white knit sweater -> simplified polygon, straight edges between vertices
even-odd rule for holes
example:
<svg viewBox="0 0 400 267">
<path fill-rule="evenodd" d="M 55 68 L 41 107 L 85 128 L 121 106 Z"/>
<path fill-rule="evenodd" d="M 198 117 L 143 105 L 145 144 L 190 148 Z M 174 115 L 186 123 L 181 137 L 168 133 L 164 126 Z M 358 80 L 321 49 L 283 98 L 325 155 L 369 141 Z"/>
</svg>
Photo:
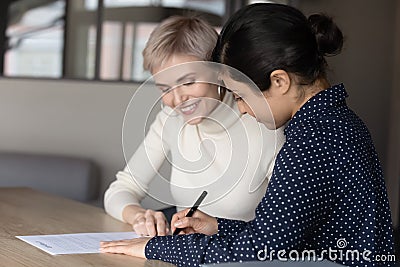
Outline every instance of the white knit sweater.
<svg viewBox="0 0 400 267">
<path fill-rule="evenodd" d="M 143 142 L 132 156 L 124 170 L 117 173 L 115 181 L 111 183 L 105 194 L 104 202 L 107 213 L 122 221 L 122 211 L 127 205 L 138 204 L 145 196 L 150 183 L 165 160 L 169 160 L 172 166 L 170 179 L 164 179 L 165 190 L 171 190 L 175 205 L 179 208 L 191 206 L 203 190 L 207 190 L 208 194 L 199 209 L 213 216 L 248 221 L 254 218 L 256 207 L 264 195 L 268 181 L 272 173 L 275 158 L 285 140 L 282 128 L 275 130 L 269 130 L 248 115 L 241 116 L 231 94 L 227 93 L 224 97 L 224 101 L 211 113 L 209 117 L 196 125 L 185 124 L 181 116 L 171 117 L 161 110 L 150 128 Z"/>
</svg>

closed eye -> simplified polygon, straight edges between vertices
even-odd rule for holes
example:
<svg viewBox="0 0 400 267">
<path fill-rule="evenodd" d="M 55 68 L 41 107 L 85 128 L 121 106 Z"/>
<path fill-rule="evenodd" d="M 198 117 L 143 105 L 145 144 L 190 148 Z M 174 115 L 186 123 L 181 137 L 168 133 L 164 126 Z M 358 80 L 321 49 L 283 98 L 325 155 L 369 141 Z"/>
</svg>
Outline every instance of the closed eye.
<svg viewBox="0 0 400 267">
<path fill-rule="evenodd" d="M 192 80 L 184 82 L 183 83 L 182 85 L 187 86 L 193 85 L 195 82 L 195 80 Z"/>
<path fill-rule="evenodd" d="M 160 88 L 161 92 L 163 93 L 167 93 L 172 89 L 168 87 L 169 88 L 165 87 L 167 88 Z"/>
<path fill-rule="evenodd" d="M 243 98 L 234 93 L 233 92 L 234 99 L 236 102 L 244 100 L 243 99 Z"/>
</svg>

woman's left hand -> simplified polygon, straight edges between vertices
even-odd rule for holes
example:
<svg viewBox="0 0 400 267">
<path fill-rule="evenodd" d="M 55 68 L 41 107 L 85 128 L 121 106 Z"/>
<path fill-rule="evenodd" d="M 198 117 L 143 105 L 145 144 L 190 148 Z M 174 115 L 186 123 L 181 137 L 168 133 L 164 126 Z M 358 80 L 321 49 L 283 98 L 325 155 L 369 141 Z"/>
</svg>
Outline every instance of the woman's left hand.
<svg viewBox="0 0 400 267">
<path fill-rule="evenodd" d="M 105 253 L 125 254 L 128 255 L 142 258 L 146 258 L 145 255 L 145 247 L 147 243 L 151 238 L 149 237 L 140 237 L 142 238 L 129 239 L 125 240 L 113 241 L 104 241 L 100 242 L 100 252 Z"/>
</svg>

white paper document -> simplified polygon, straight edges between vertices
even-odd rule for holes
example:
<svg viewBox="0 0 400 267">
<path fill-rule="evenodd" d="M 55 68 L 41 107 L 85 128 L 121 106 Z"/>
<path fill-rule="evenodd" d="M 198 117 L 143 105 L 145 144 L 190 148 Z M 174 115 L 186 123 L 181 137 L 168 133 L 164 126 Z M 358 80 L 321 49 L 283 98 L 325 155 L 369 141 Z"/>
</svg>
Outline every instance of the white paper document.
<svg viewBox="0 0 400 267">
<path fill-rule="evenodd" d="M 133 232 L 110 232 L 106 233 L 84 233 L 70 234 L 48 235 L 19 236 L 15 237 L 30 244 L 52 255 L 65 254 L 76 254 L 95 253 L 99 253 L 100 241 L 110 241 L 126 239 L 131 239 L 141 237 Z"/>
</svg>

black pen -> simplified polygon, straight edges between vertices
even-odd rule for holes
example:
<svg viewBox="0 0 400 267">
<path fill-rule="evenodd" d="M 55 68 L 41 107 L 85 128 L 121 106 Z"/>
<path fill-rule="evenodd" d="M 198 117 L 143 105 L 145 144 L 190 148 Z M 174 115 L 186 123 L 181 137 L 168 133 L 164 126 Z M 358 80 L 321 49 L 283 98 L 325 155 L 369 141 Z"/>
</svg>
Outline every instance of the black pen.
<svg viewBox="0 0 400 267">
<path fill-rule="evenodd" d="M 204 199 L 207 194 L 207 191 L 203 191 L 202 193 L 192 207 L 186 215 L 185 217 L 192 217 L 194 213 L 198 208 L 201 203 Z M 179 234 L 182 229 L 183 228 L 176 228 L 174 232 L 173 231 L 173 235 L 175 235 Z"/>
</svg>

